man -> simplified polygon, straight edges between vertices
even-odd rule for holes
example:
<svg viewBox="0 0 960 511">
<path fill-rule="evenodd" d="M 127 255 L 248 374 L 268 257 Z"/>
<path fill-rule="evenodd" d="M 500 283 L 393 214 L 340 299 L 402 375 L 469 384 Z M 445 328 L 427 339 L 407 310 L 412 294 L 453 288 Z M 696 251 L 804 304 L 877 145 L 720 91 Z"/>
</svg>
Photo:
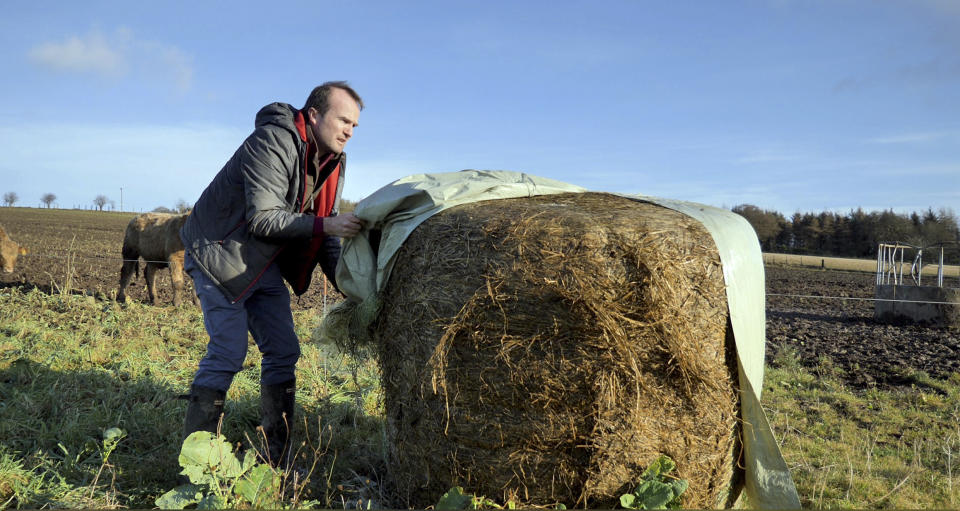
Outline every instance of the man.
<svg viewBox="0 0 960 511">
<path fill-rule="evenodd" d="M 344 178 L 346 158 L 343 149 L 356 127 L 363 100 L 346 82 L 328 82 L 314 89 L 301 110 L 284 103 L 273 103 L 262 108 L 256 116 L 255 129 L 205 189 L 180 232 L 186 250 L 185 269 L 193 279 L 210 339 L 191 386 L 184 428 L 184 438 L 194 431 L 216 431 L 227 390 L 246 357 L 248 330 L 262 353 L 261 374 L 261 401 L 262 425 L 269 451 L 264 454 L 273 465 L 288 464 L 288 434 L 293 425 L 295 397 L 295 365 L 301 353 L 295 331 L 285 279 L 298 295 L 305 292 L 317 263 L 332 283 L 341 245 L 338 238 L 355 236 L 362 224 L 352 213 L 336 215 Z"/>
</svg>

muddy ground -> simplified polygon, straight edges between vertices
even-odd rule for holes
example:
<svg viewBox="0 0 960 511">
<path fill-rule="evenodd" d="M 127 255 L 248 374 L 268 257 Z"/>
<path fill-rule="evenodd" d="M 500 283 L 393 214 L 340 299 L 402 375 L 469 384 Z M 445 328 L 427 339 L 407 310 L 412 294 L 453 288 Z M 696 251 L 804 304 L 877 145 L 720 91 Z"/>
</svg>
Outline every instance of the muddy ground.
<svg viewBox="0 0 960 511">
<path fill-rule="evenodd" d="M 827 357 L 843 370 L 845 381 L 857 387 L 911 385 L 915 380 L 913 374 L 919 370 L 936 377 L 945 377 L 960 370 L 960 330 L 911 324 L 884 324 L 874 320 L 874 302 L 865 299 L 873 298 L 876 277 L 871 273 L 849 272 L 790 267 L 766 266 L 767 294 L 767 356 L 770 361 L 780 349 L 789 348 L 796 352 L 803 365 L 812 367 L 817 365 L 821 357 Z M 783 294 L 816 296 L 814 298 L 800 298 Z"/>
<path fill-rule="evenodd" d="M 23 208 L 0 208 L 0 223 L 15 242 L 28 247 L 29 253 L 19 258 L 14 274 L 0 273 L 0 288 L 15 286 L 28 289 L 36 287 L 46 292 L 60 292 L 65 289 L 91 294 L 100 299 L 113 299 L 117 294 L 122 263 L 121 250 L 126 226 L 136 213 L 127 213 Z M 324 302 L 324 280 L 322 272 L 318 269 L 309 290 L 300 297 L 292 296 L 294 309 L 322 309 Z M 157 273 L 157 295 L 159 304 L 170 304 L 172 300 L 172 287 L 169 270 L 164 269 Z M 146 301 L 147 294 L 143 271 L 145 262 L 141 259 L 139 275 L 126 290 L 128 299 Z M 341 297 L 331 286 L 326 285 L 326 304 Z M 185 277 L 187 292 L 193 293 L 192 279 Z"/>
<path fill-rule="evenodd" d="M 815 367 L 822 357 L 828 357 L 842 369 L 849 383 L 859 387 L 909 385 L 914 381 L 910 374 L 918 370 L 940 378 L 960 370 L 960 332 L 943 328 L 913 325 L 886 325 L 873 320 L 873 302 L 867 300 L 874 294 L 874 274 L 777 266 L 767 266 L 767 354 L 770 361 L 783 347 L 794 350 L 803 365 Z M 46 292 L 58 292 L 67 287 L 74 291 L 92 294 L 103 300 L 115 297 L 122 262 L 120 255 L 124 229 L 134 214 L 21 208 L 0 208 L 0 222 L 13 239 L 29 248 L 30 254 L 22 257 L 14 274 L 0 274 L 0 287 L 39 288 Z M 293 298 L 293 309 L 320 309 L 341 297 L 328 285 L 325 290 L 323 275 L 318 269 L 310 289 L 303 296 Z M 168 305 L 172 298 L 169 271 L 163 270 L 158 277 L 159 300 Z M 131 300 L 146 300 L 146 289 L 141 275 L 127 292 Z M 809 295 L 817 298 L 802 298 L 778 295 Z M 192 284 L 187 277 L 188 290 L 192 293 Z"/>
</svg>

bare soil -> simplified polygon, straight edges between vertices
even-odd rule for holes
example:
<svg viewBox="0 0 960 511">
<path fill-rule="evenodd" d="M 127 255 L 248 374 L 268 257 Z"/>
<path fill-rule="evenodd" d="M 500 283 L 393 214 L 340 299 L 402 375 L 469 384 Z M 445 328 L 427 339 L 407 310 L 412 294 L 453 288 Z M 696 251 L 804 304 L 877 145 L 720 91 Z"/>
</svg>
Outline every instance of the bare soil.
<svg viewBox="0 0 960 511">
<path fill-rule="evenodd" d="M 0 223 L 14 241 L 28 248 L 29 254 L 19 257 L 14 274 L 0 273 L 0 288 L 15 286 L 27 289 L 38 288 L 46 292 L 57 293 L 65 290 L 93 295 L 100 299 L 114 299 L 118 288 L 122 263 L 121 249 L 126 226 L 137 213 L 130 213 L 3 207 L 0 211 Z M 294 310 L 323 308 L 325 280 L 322 272 L 318 269 L 309 290 L 300 297 L 292 296 Z M 172 300 L 172 287 L 169 270 L 159 271 L 157 279 L 158 304 L 170 304 Z M 128 300 L 147 301 L 146 285 L 143 276 L 144 263 L 141 259 L 139 276 L 132 281 L 126 292 Z M 341 297 L 328 283 L 326 290 L 328 304 Z M 194 293 L 192 279 L 185 276 L 186 293 Z"/>
<path fill-rule="evenodd" d="M 960 331 L 947 328 L 908 324 L 884 324 L 874 320 L 874 307 L 875 277 L 873 273 L 852 272 L 776 266 L 766 266 L 767 295 L 767 357 L 770 362 L 779 350 L 786 348 L 794 351 L 804 366 L 814 367 L 825 357 L 841 368 L 848 383 L 858 388 L 899 386 L 916 384 L 915 374 L 918 370 L 940 379 L 960 370 Z M 803 295 L 811 298 L 777 295 Z"/>
</svg>

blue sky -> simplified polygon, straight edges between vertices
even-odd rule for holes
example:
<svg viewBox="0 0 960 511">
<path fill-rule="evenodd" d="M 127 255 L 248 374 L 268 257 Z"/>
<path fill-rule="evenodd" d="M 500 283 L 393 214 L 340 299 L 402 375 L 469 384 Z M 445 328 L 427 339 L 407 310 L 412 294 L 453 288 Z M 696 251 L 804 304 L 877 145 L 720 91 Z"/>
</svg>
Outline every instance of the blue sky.
<svg viewBox="0 0 960 511">
<path fill-rule="evenodd" d="M 891 208 L 902 211 L 948 208 L 960 213 L 960 2 L 953 0 L 708 1 L 312 2 L 57 2 L 8 0 L 0 22 L 0 193 L 17 192 L 21 206 L 38 206 L 43 193 L 56 193 L 59 207 L 86 207 L 101 193 L 126 210 L 144 211 L 194 200 L 252 129 L 255 111 L 271 101 L 285 101 L 300 107 L 312 87 L 326 80 L 346 79 L 361 93 L 367 106 L 347 150 L 350 157 L 344 196 L 357 201 L 391 181 L 409 174 L 474 168 L 524 171 L 602 191 L 645 194 L 727 207 L 747 203 L 782 212 Z"/>
</svg>

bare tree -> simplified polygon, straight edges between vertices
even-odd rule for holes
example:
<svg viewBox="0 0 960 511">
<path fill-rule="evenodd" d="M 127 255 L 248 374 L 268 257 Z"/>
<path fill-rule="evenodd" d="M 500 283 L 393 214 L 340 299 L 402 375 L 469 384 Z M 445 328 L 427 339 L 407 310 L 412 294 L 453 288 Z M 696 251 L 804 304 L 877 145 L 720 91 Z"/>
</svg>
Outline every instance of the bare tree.
<svg viewBox="0 0 960 511">
<path fill-rule="evenodd" d="M 192 205 L 183 199 L 179 199 L 176 204 L 175 207 L 176 212 L 180 214 L 187 213 L 192 209 Z"/>
<path fill-rule="evenodd" d="M 20 199 L 16 193 L 17 192 L 8 192 L 3 195 L 3 200 L 7 207 L 11 207 Z"/>
<path fill-rule="evenodd" d="M 56 200 L 57 196 L 55 194 L 51 193 L 46 193 L 41 197 L 41 201 L 48 209 L 50 208 L 52 203 Z"/>
<path fill-rule="evenodd" d="M 105 205 L 109 203 L 109 198 L 104 195 L 97 195 L 93 201 L 93 204 L 97 207 L 98 211 L 102 211 Z"/>
</svg>

